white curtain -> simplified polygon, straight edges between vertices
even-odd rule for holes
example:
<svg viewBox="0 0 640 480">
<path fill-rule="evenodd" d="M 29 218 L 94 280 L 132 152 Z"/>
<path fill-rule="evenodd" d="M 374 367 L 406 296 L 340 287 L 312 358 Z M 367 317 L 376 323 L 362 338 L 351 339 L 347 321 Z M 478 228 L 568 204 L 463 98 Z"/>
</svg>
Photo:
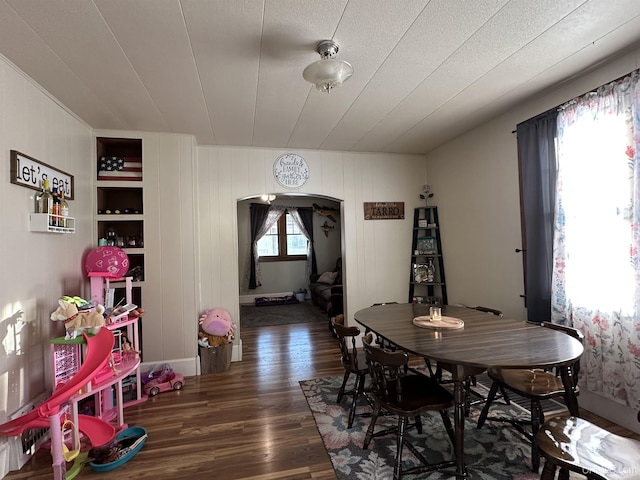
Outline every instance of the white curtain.
<svg viewBox="0 0 640 480">
<path fill-rule="evenodd" d="M 637 71 L 623 80 L 607 85 L 564 106 L 558 116 L 558 171 L 555 219 L 552 301 L 552 318 L 554 322 L 572 325 L 585 333 L 585 352 L 581 360 L 581 380 L 589 390 L 636 409 L 640 406 L 640 296 L 640 175 L 638 152 L 640 145 L 640 90 Z"/>
<path fill-rule="evenodd" d="M 312 271 L 312 250 L 313 248 L 312 239 L 309 232 L 306 229 L 298 211 L 297 207 L 288 207 L 287 210 L 291 216 L 294 222 L 298 227 L 307 240 L 307 247 L 306 270 L 306 279 L 310 278 Z"/>
</svg>

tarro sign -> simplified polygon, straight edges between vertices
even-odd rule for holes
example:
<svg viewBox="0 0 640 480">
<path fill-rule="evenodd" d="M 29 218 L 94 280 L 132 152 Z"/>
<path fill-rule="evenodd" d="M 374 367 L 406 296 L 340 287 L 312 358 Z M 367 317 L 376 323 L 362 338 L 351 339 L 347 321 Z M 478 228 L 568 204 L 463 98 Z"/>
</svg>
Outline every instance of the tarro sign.
<svg viewBox="0 0 640 480">
<path fill-rule="evenodd" d="M 364 202 L 364 219 L 367 220 L 396 219 L 404 219 L 404 202 Z"/>
</svg>

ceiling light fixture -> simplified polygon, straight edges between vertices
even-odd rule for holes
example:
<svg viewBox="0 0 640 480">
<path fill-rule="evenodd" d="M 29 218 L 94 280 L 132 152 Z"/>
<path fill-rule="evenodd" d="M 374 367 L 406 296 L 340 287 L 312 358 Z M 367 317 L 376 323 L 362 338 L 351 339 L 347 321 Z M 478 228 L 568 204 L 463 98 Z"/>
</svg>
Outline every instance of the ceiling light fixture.
<svg viewBox="0 0 640 480">
<path fill-rule="evenodd" d="M 334 58 L 339 50 L 339 45 L 331 40 L 324 40 L 317 44 L 317 51 L 322 59 L 307 66 L 303 72 L 303 78 L 307 81 L 315 85 L 318 90 L 324 92 L 329 93 L 335 87 L 340 85 L 347 80 L 353 75 L 353 68 L 347 61 L 338 60 Z"/>
<path fill-rule="evenodd" d="M 268 204 L 269 204 L 274 200 L 276 199 L 276 195 L 272 194 L 264 194 L 260 197 L 262 201 L 267 203 Z"/>
</svg>

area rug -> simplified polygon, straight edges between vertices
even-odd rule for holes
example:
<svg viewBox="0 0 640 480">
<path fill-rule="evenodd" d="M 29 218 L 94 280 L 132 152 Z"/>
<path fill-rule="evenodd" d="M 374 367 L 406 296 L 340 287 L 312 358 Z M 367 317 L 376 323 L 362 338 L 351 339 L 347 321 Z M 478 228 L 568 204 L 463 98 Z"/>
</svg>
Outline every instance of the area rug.
<svg viewBox="0 0 640 480">
<path fill-rule="evenodd" d="M 331 459 L 338 480 L 384 480 L 392 478 L 396 446 L 396 434 L 374 438 L 366 451 L 362 449 L 363 440 L 370 421 L 369 417 L 357 415 L 352 428 L 347 429 L 348 413 L 351 397 L 345 397 L 340 404 L 336 403 L 337 394 L 342 380 L 341 376 L 302 381 L 300 385 L 310 407 L 320 434 Z M 501 422 L 488 422 L 480 429 L 475 428 L 480 409 L 474 408 L 465 423 L 465 458 L 470 479 L 489 480 L 537 480 L 540 476 L 531 471 L 529 442 L 514 428 Z M 445 431 L 439 413 L 430 413 L 422 417 L 423 433 L 419 435 L 414 427 L 407 431 L 409 440 L 432 464 L 453 459 L 453 447 Z M 520 406 L 494 403 L 491 410 L 494 414 L 525 419 L 530 417 L 529 412 Z M 403 476 L 407 480 L 427 479 L 432 480 L 455 478 L 454 472 L 450 469 L 445 471 Z M 381 417 L 376 422 L 376 432 L 397 424 L 397 417 Z M 403 468 L 410 468 L 420 464 L 406 447 L 403 451 Z M 371 410 L 364 399 L 357 411 L 358 415 Z"/>
<path fill-rule="evenodd" d="M 255 306 L 272 306 L 279 305 L 298 304 L 299 302 L 295 295 L 286 295 L 288 296 L 272 297 L 259 297 L 255 299 Z"/>
<path fill-rule="evenodd" d="M 240 322 L 241 328 L 250 327 L 279 325 L 300 323 L 319 322 L 328 322 L 328 316 L 322 309 L 312 304 L 310 300 L 306 300 L 295 304 L 279 305 L 273 305 L 266 307 L 257 307 L 253 305 L 240 305 Z"/>
</svg>

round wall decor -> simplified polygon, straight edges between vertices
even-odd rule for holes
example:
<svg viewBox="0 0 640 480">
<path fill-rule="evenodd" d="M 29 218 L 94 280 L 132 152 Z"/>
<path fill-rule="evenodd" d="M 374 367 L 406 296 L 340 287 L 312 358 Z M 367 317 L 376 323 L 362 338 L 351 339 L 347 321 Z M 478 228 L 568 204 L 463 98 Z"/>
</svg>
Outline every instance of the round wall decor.
<svg viewBox="0 0 640 480">
<path fill-rule="evenodd" d="M 309 177 L 309 168 L 303 157 L 297 154 L 291 153 L 287 153 L 278 157 L 274 163 L 273 170 L 274 177 L 281 186 L 288 188 L 298 188 L 305 184 Z"/>
</svg>

